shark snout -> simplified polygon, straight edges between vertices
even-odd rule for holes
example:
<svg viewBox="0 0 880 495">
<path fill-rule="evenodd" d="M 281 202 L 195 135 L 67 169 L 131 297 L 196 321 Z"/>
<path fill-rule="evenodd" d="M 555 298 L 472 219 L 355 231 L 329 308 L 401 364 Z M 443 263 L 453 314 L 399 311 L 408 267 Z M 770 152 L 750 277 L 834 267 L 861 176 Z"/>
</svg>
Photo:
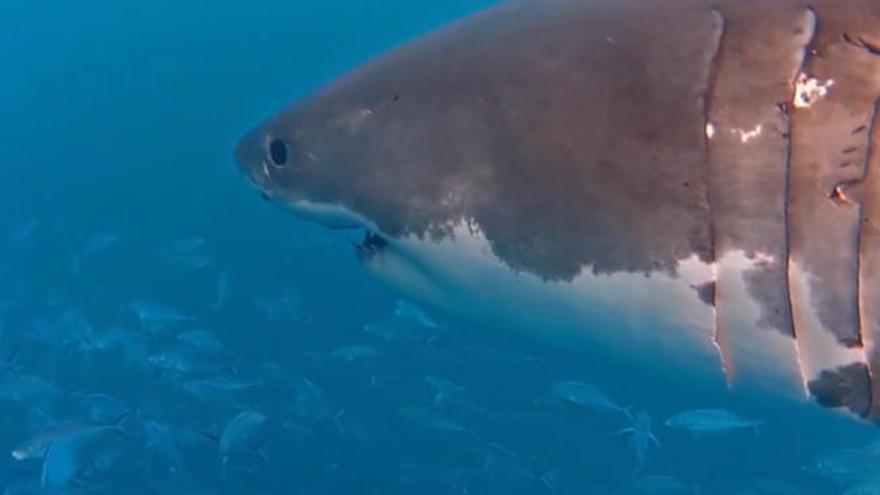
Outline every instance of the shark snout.
<svg viewBox="0 0 880 495">
<path fill-rule="evenodd" d="M 237 163 L 241 172 L 259 187 L 262 183 L 265 167 L 264 139 L 263 134 L 259 129 L 253 129 L 240 138 L 235 147 L 234 154 Z"/>
</svg>

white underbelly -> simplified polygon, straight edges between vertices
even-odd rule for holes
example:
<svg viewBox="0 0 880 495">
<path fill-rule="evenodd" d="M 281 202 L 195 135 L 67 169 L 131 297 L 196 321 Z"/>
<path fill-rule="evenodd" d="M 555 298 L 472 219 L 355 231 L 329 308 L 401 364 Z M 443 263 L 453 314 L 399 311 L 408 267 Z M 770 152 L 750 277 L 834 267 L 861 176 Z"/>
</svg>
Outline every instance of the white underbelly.
<svg viewBox="0 0 880 495">
<path fill-rule="evenodd" d="M 715 280 L 714 267 L 694 257 L 680 261 L 676 275 L 657 272 L 651 274 L 618 272 L 611 274 L 596 274 L 586 268 L 572 280 L 544 280 L 530 273 L 514 271 L 495 256 L 485 237 L 474 227 L 458 226 L 452 235 L 438 241 L 413 237 L 397 240 L 368 261 L 369 268 L 396 291 L 452 316 L 491 327 L 523 333 L 595 355 L 607 356 L 610 362 L 622 362 L 668 374 L 685 374 L 712 387 L 725 386 L 725 373 L 715 334 L 716 316 L 714 308 L 699 298 L 695 288 Z"/>
</svg>

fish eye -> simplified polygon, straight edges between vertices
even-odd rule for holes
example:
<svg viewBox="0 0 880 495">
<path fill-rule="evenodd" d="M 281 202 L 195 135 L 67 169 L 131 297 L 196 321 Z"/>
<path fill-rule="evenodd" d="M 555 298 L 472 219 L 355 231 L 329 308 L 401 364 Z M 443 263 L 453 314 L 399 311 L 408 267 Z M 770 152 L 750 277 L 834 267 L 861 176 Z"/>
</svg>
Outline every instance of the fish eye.
<svg viewBox="0 0 880 495">
<path fill-rule="evenodd" d="M 283 140 L 274 137 L 269 144 L 269 154 L 272 161 L 275 165 L 280 166 L 287 164 L 288 154 L 288 150 L 287 146 Z"/>
</svg>

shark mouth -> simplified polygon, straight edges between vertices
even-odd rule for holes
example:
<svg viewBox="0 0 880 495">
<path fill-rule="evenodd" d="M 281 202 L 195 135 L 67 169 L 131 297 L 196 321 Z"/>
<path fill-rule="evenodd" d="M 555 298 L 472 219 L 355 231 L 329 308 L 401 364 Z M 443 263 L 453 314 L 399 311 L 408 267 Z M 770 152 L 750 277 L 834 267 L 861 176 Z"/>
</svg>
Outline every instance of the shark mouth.
<svg viewBox="0 0 880 495">
<path fill-rule="evenodd" d="M 365 262 L 368 261 L 388 247 L 388 241 L 380 235 L 368 229 L 364 229 L 364 236 L 360 243 L 354 245 L 356 254 L 360 260 Z"/>
</svg>

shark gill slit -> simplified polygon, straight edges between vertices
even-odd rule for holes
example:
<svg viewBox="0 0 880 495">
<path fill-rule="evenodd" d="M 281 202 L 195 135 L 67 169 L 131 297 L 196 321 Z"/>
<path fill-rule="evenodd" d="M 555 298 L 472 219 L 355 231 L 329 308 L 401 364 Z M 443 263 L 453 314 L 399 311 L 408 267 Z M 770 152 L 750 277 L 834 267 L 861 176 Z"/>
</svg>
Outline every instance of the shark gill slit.
<svg viewBox="0 0 880 495">
<path fill-rule="evenodd" d="M 790 249 L 791 243 L 790 210 L 791 167 L 793 126 L 791 117 L 788 112 L 793 105 L 797 95 L 796 83 L 797 79 L 809 62 L 811 50 L 819 31 L 819 17 L 814 7 L 807 7 L 806 12 L 809 18 L 810 30 L 809 38 L 801 50 L 800 62 L 790 82 L 791 91 L 789 99 L 786 103 L 786 109 L 783 113 L 786 125 L 785 136 L 785 155 L 784 159 L 785 177 L 784 219 L 785 231 L 785 251 L 784 268 L 786 275 L 786 286 L 788 309 L 791 319 L 791 325 L 793 337 L 797 343 L 798 333 L 792 297 L 791 281 L 792 277 L 791 268 L 791 256 Z M 794 349 L 805 398 L 810 396 L 807 373 L 803 359 L 800 353 L 800 346 L 796 344 Z"/>
<path fill-rule="evenodd" d="M 714 286 L 712 306 L 712 311 L 714 319 L 714 327 L 712 331 L 712 341 L 729 387 L 731 378 L 730 368 L 719 341 L 720 325 L 718 310 L 719 297 L 718 270 L 717 266 L 718 254 L 716 250 L 716 230 L 711 189 L 711 161 L 709 128 L 710 124 L 711 106 L 714 96 L 718 76 L 722 62 L 723 47 L 725 39 L 726 25 L 726 20 L 722 12 L 716 8 L 710 10 L 714 22 L 718 25 L 718 34 L 710 63 L 702 101 L 703 105 L 703 120 L 704 152 L 705 160 L 703 169 L 704 175 L 705 192 L 709 223 L 709 248 L 712 253 L 712 282 Z"/>
<path fill-rule="evenodd" d="M 863 289 L 862 260 L 864 229 L 865 209 L 863 198 L 859 198 L 856 202 L 858 213 L 859 225 L 856 242 L 857 249 L 856 264 L 857 272 L 856 289 L 858 310 L 857 315 L 858 319 L 857 323 L 859 340 L 858 345 L 864 349 L 866 348 L 866 339 L 864 311 L 865 305 L 863 299 L 864 293 Z M 863 186 L 868 178 L 869 168 L 871 166 L 875 145 L 873 137 L 877 127 L 877 110 L 880 103 L 880 97 L 874 101 L 869 117 L 869 122 L 866 134 L 867 138 L 866 151 L 862 171 L 862 177 L 857 181 Z"/>
</svg>

